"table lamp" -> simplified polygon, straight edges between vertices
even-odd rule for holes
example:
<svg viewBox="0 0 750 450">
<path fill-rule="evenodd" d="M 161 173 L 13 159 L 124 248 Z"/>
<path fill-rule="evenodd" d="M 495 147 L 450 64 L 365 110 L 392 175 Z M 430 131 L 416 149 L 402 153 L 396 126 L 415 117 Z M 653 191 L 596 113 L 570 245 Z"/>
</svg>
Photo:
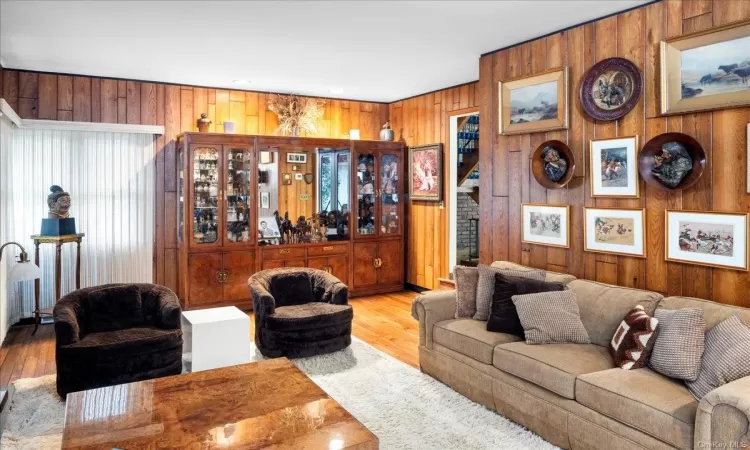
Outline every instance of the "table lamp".
<svg viewBox="0 0 750 450">
<path fill-rule="evenodd" d="M 0 247 L 0 262 L 2 259 L 2 253 L 4 248 L 9 245 L 13 244 L 17 246 L 22 250 L 18 258 L 18 264 L 12 267 L 8 276 L 8 282 L 15 282 L 39 279 L 42 273 L 41 269 L 37 265 L 30 262 L 28 258 L 28 254 L 22 246 L 15 242 L 8 242 Z"/>
</svg>

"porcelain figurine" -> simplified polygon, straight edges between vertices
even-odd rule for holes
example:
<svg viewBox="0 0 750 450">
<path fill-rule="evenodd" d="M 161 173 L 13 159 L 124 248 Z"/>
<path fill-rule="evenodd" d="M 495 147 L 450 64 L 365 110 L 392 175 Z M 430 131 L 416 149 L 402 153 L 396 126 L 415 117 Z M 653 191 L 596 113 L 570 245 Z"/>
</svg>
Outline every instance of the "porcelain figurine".
<svg viewBox="0 0 750 450">
<path fill-rule="evenodd" d="M 52 185 L 50 188 L 51 193 L 47 196 L 48 214 L 48 218 L 54 219 L 69 218 L 69 210 L 71 206 L 71 199 L 68 193 L 63 190 L 64 189 L 57 185 Z"/>
</svg>

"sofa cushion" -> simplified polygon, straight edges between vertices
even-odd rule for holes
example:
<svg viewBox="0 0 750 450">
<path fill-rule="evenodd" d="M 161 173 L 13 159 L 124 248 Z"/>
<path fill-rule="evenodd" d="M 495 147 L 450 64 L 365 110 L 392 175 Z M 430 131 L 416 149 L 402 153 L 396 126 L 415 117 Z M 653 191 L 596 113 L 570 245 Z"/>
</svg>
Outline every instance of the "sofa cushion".
<svg viewBox="0 0 750 450">
<path fill-rule="evenodd" d="M 738 315 L 733 315 L 707 332 L 705 336 L 705 350 L 699 375 L 695 381 L 688 381 L 687 385 L 690 391 L 697 399 L 701 399 L 712 390 L 738 379 L 750 376 L 750 327 L 742 321 Z"/>
<path fill-rule="evenodd" d="M 698 308 L 702 309 L 707 331 L 736 313 L 744 323 L 750 324 L 750 308 L 744 308 L 691 297 L 673 296 L 662 299 L 659 305 L 659 309 L 667 309 L 671 310 L 687 308 Z"/>
<path fill-rule="evenodd" d="M 693 432 L 698 403 L 682 382 L 668 378 L 647 368 L 627 371 L 616 369 L 582 375 L 578 379 L 576 386 L 576 401 L 602 414 L 617 420 L 678 448 L 693 448 Z"/>
<path fill-rule="evenodd" d="M 512 299 L 517 311 L 524 330 L 525 342 L 531 344 L 569 343 L 587 344 L 591 343 L 588 334 L 581 321 L 575 295 L 571 290 L 544 292 L 522 295 L 514 295 Z"/>
<path fill-rule="evenodd" d="M 497 346 L 494 351 L 493 365 L 504 372 L 517 376 L 569 399 L 575 399 L 575 392 L 576 378 L 580 375 L 609 369 L 615 367 L 608 348 L 590 344 L 560 344 L 528 345 L 523 342 L 516 342 Z"/>
<path fill-rule="evenodd" d="M 548 283 L 541 281 L 533 280 L 521 277 L 515 277 L 497 273 L 495 276 L 495 283 L 490 314 L 487 324 L 487 330 L 489 331 L 512 334 L 520 337 L 524 337 L 524 330 L 522 326 L 515 306 L 512 299 L 513 295 L 519 295 L 543 292 L 558 291 L 565 289 L 564 285 L 557 283 Z"/>
<path fill-rule="evenodd" d="M 583 280 L 575 280 L 566 285 L 576 294 L 579 307 L 581 320 L 588 333 L 592 343 L 604 346 L 608 346 L 623 317 L 637 305 L 642 305 L 646 314 L 652 316 L 657 305 L 662 296 L 658 293 Z"/>
<path fill-rule="evenodd" d="M 533 279 L 540 281 L 544 281 L 545 277 L 545 271 L 541 270 L 525 270 L 519 271 L 493 268 L 486 265 L 480 264 L 478 267 L 479 274 L 476 297 L 476 314 L 472 317 L 476 320 L 488 321 L 492 297 L 494 292 L 495 278 L 495 273 L 501 273 L 512 276 Z"/>
<path fill-rule="evenodd" d="M 454 274 L 456 282 L 456 307 L 455 318 L 472 318 L 476 312 L 476 297 L 479 274 L 477 267 L 468 267 L 457 265 L 454 269 Z"/>
<path fill-rule="evenodd" d="M 144 318 L 140 288 L 136 285 L 114 285 L 98 289 L 90 292 L 87 296 L 89 317 L 88 324 L 89 332 L 104 332 L 121 330 L 136 327 L 144 326 Z"/>
<path fill-rule="evenodd" d="M 626 370 L 638 369 L 645 366 L 648 360 L 659 331 L 659 320 L 644 313 L 643 306 L 639 305 L 628 313 L 621 323 L 611 341 L 611 350 L 616 365 Z"/>
<path fill-rule="evenodd" d="M 486 331 L 486 322 L 469 319 L 453 319 L 440 322 L 435 325 L 433 332 L 433 342 L 454 351 L 486 364 L 492 364 L 494 348 L 499 344 L 520 341 L 520 337 L 508 334 Z"/>
<path fill-rule="evenodd" d="M 306 304 L 282 307 L 276 308 L 274 313 L 266 317 L 266 328 L 270 330 L 289 330 L 297 332 L 308 329 L 321 328 L 347 323 L 352 321 L 353 317 L 353 311 L 351 305 L 339 305 L 317 302 L 314 302 Z"/>
<path fill-rule="evenodd" d="M 701 308 L 687 308 L 676 310 L 657 308 L 654 315 L 659 321 L 659 332 L 653 350 L 649 364 L 650 368 L 668 377 L 685 380 L 695 380 L 700 370 L 705 338 L 705 322 Z"/>
<path fill-rule="evenodd" d="M 544 281 L 550 283 L 559 283 L 565 285 L 574 280 L 577 280 L 575 276 L 569 274 L 547 271 L 546 271 Z M 536 271 L 537 269 L 507 261 L 496 261 L 491 264 L 491 267 L 508 270 L 525 271 Z"/>
</svg>

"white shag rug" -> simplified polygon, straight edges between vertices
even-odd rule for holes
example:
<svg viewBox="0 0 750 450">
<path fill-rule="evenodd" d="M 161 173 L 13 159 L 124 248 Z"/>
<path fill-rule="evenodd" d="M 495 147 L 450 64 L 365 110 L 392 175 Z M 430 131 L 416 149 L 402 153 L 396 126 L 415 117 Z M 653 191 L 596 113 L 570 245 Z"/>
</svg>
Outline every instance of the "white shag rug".
<svg viewBox="0 0 750 450">
<path fill-rule="evenodd" d="M 557 448 L 533 433 L 490 410 L 466 398 L 434 379 L 353 337 L 352 345 L 347 349 L 331 354 L 293 360 L 297 366 L 380 439 L 380 449 L 462 449 L 527 449 L 540 450 Z M 12 398 L 7 422 L 0 441 L 0 448 L 11 450 L 43 450 L 60 448 L 64 418 L 64 404 L 55 393 L 55 376 L 19 380 L 13 383 L 15 390 Z M 264 359 L 253 345 L 253 360 Z"/>
</svg>

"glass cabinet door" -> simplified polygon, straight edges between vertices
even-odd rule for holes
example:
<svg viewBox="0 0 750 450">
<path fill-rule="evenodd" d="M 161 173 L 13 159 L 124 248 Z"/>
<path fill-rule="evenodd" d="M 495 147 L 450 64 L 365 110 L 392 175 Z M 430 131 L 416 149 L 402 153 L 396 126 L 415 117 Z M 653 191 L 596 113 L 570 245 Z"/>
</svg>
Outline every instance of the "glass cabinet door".
<svg viewBox="0 0 750 450">
<path fill-rule="evenodd" d="M 380 183 L 378 193 L 380 200 L 380 235 L 397 235 L 401 233 L 402 221 L 400 204 L 401 182 L 399 175 L 402 169 L 401 164 L 402 164 L 400 154 L 396 153 L 386 153 L 384 152 L 380 154 L 380 164 L 379 168 L 380 178 Z"/>
<path fill-rule="evenodd" d="M 254 238 L 251 234 L 251 200 L 252 196 L 251 185 L 252 170 L 255 170 L 251 157 L 252 153 L 247 148 L 240 148 L 226 147 L 224 166 L 226 184 L 225 197 L 226 230 L 225 235 L 227 240 L 226 245 L 245 244 L 252 242 Z"/>
<path fill-rule="evenodd" d="M 199 246 L 220 245 L 219 231 L 220 227 L 219 200 L 220 151 L 218 147 L 198 146 L 192 149 L 192 163 L 193 169 L 192 180 L 193 226 L 192 245 Z"/>
<path fill-rule="evenodd" d="M 376 193 L 377 176 L 376 171 L 376 155 L 372 153 L 356 153 L 356 176 L 355 180 L 356 206 L 355 204 L 357 221 L 354 225 L 355 231 L 357 236 L 367 236 L 377 234 L 375 219 L 377 214 Z"/>
</svg>

